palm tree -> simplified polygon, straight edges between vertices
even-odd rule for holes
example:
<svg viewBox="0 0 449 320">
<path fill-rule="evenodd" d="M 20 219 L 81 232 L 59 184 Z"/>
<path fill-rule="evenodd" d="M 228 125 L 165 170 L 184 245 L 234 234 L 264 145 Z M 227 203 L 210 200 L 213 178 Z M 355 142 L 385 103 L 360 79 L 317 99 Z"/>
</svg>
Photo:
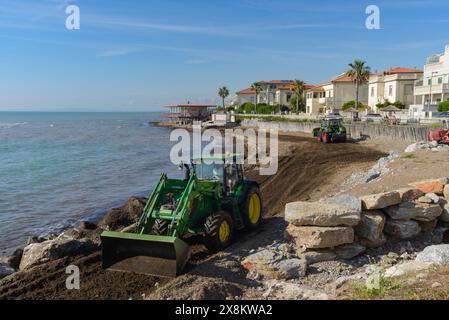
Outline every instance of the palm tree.
<svg viewBox="0 0 449 320">
<path fill-rule="evenodd" d="M 300 103 L 303 99 L 304 94 L 304 90 L 305 82 L 301 80 L 295 80 L 293 83 L 293 92 L 295 93 L 296 97 L 296 112 L 299 112 L 299 105 Z"/>
<path fill-rule="evenodd" d="M 225 99 L 229 96 L 229 92 L 228 88 L 224 86 L 224 87 L 219 88 L 218 95 L 222 98 L 222 102 L 223 110 L 225 109 Z"/>
<path fill-rule="evenodd" d="M 255 92 L 255 113 L 257 113 L 258 97 L 260 93 L 262 90 L 262 88 L 259 83 L 256 82 L 251 85 L 251 90 L 252 88 Z"/>
<path fill-rule="evenodd" d="M 356 84 L 356 102 L 355 106 L 357 110 L 359 107 L 359 88 L 360 84 L 366 83 L 368 80 L 370 73 L 370 67 L 365 65 L 366 63 L 365 61 L 359 60 L 355 60 L 355 61 L 349 64 L 350 69 L 346 72 L 346 75 L 353 78 Z"/>
</svg>

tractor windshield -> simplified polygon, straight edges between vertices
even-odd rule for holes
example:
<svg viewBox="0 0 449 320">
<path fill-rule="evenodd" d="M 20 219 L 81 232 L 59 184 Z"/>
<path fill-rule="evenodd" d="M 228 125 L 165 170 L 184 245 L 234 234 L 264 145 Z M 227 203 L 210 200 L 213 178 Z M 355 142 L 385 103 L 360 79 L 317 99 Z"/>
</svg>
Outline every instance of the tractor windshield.
<svg viewBox="0 0 449 320">
<path fill-rule="evenodd" d="M 200 163 L 195 166 L 195 171 L 196 175 L 199 180 L 210 180 L 223 181 L 224 177 L 223 172 L 223 164 L 218 164 L 214 163 L 210 164 Z"/>
</svg>

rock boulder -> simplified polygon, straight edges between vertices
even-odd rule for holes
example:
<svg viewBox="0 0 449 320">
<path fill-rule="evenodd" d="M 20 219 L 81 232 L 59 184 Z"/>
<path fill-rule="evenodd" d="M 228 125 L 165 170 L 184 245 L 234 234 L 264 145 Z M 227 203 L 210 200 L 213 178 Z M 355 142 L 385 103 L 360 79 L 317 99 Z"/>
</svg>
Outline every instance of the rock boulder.
<svg viewBox="0 0 449 320">
<path fill-rule="evenodd" d="M 287 235 L 295 240 L 297 246 L 309 249 L 319 249 L 335 247 L 346 244 L 350 244 L 354 242 L 354 230 L 350 227 L 298 227 L 291 224 L 287 227 Z"/>
<path fill-rule="evenodd" d="M 434 193 L 438 195 L 443 195 L 445 186 L 445 179 L 435 179 L 433 180 L 428 180 L 417 182 L 410 184 L 410 185 L 419 189 L 425 194 L 430 193 Z"/>
<path fill-rule="evenodd" d="M 361 203 L 360 199 L 353 197 L 342 197 L 338 198 L 330 199 L 328 201 L 314 202 L 301 202 L 287 203 L 285 210 L 285 220 L 296 226 L 312 226 L 325 227 L 348 226 L 356 226 L 360 221 L 361 207 Z"/>
<path fill-rule="evenodd" d="M 101 228 L 112 231 L 118 231 L 122 229 L 131 225 L 137 221 L 142 213 L 147 201 L 147 198 L 142 198 L 132 197 L 120 208 L 110 210 L 102 220 L 99 225 Z"/>
<path fill-rule="evenodd" d="M 356 235 L 362 238 L 367 239 L 373 241 L 378 241 L 382 237 L 385 224 L 386 220 L 384 213 L 381 211 L 374 210 L 372 211 L 366 211 L 362 212 L 361 217 L 361 222 L 355 228 Z"/>
<path fill-rule="evenodd" d="M 425 248 L 422 252 L 417 255 L 416 260 L 416 261 L 420 262 L 424 262 L 431 263 L 441 266 L 445 266 L 449 265 L 449 246 L 448 244 L 444 244 L 442 245 L 438 245 L 432 246 Z"/>
<path fill-rule="evenodd" d="M 362 197 L 362 201 L 363 209 L 368 210 L 377 210 L 386 208 L 391 206 L 398 205 L 401 201 L 401 196 L 399 192 L 395 191 L 385 193 L 370 195 Z"/>
<path fill-rule="evenodd" d="M 387 208 L 384 210 L 389 216 L 391 218 L 395 220 L 409 220 L 411 219 L 421 221 L 432 221 L 438 218 L 442 214 L 443 210 L 439 204 L 431 204 L 415 202 L 406 202 L 399 205 Z"/>
<path fill-rule="evenodd" d="M 415 221 L 393 220 L 388 219 L 385 226 L 385 233 L 396 238 L 403 239 L 411 239 L 419 235 L 421 231 L 419 224 Z"/>
<path fill-rule="evenodd" d="M 26 270 L 46 262 L 63 258 L 64 257 L 80 254 L 86 254 L 91 252 L 98 247 L 90 240 L 86 239 L 77 240 L 73 239 L 64 239 L 58 238 L 53 240 L 49 240 L 44 242 L 31 244 L 25 247 L 19 268 L 21 270 Z"/>
</svg>

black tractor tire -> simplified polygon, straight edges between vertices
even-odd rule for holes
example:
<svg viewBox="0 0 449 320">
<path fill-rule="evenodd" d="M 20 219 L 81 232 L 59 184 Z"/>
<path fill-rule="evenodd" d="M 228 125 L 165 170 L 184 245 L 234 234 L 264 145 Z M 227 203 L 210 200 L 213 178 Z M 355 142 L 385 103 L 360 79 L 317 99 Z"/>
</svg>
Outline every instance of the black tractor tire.
<svg viewBox="0 0 449 320">
<path fill-rule="evenodd" d="M 233 241 L 234 235 L 234 223 L 233 219 L 230 214 L 224 211 L 220 211 L 213 214 L 208 217 L 207 218 L 204 225 L 204 230 L 205 234 L 204 239 L 204 243 L 208 250 L 213 253 L 218 252 L 224 249 L 230 245 Z M 225 222 L 228 226 L 228 238 L 224 239 L 220 237 L 220 229 Z"/>
<path fill-rule="evenodd" d="M 263 207 L 262 198 L 260 194 L 259 188 L 255 186 L 251 186 L 253 187 L 250 187 L 246 194 L 245 199 L 242 206 L 241 207 L 241 214 L 243 222 L 246 228 L 250 230 L 254 230 L 261 226 L 263 215 Z M 259 216 L 257 222 L 253 222 L 251 219 L 250 208 L 250 201 L 254 194 L 258 196 L 260 208 Z"/>
<path fill-rule="evenodd" d="M 158 235 L 163 236 L 167 235 L 168 229 L 170 225 L 170 221 L 157 219 L 159 220 L 156 220 L 152 228 L 152 232 L 154 235 Z"/>
</svg>

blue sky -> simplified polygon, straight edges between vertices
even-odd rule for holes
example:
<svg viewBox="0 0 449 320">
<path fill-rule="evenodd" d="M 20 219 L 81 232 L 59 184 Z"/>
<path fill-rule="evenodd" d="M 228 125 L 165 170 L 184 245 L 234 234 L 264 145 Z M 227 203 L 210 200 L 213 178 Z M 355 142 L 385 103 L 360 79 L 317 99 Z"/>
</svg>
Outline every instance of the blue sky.
<svg viewBox="0 0 449 320">
<path fill-rule="evenodd" d="M 218 86 L 226 86 L 233 92 L 248 87 L 253 81 L 267 79 L 301 79 L 309 83 L 316 84 L 345 71 L 348 63 L 357 58 L 365 60 L 374 71 L 396 66 L 422 67 L 428 55 L 443 52 L 445 44 L 449 44 L 449 0 L 373 0 L 369 1 L 343 0 L 338 1 L 268 0 L 125 0 L 0 0 L 0 110 L 123 111 L 154 110 L 165 104 L 186 102 L 209 103 L 218 102 L 217 91 Z M 70 4 L 78 5 L 81 12 L 81 30 L 68 31 L 65 27 L 65 7 Z M 379 5 L 381 12 L 381 30 L 366 30 L 365 25 L 365 8 L 371 4 Z"/>
</svg>

